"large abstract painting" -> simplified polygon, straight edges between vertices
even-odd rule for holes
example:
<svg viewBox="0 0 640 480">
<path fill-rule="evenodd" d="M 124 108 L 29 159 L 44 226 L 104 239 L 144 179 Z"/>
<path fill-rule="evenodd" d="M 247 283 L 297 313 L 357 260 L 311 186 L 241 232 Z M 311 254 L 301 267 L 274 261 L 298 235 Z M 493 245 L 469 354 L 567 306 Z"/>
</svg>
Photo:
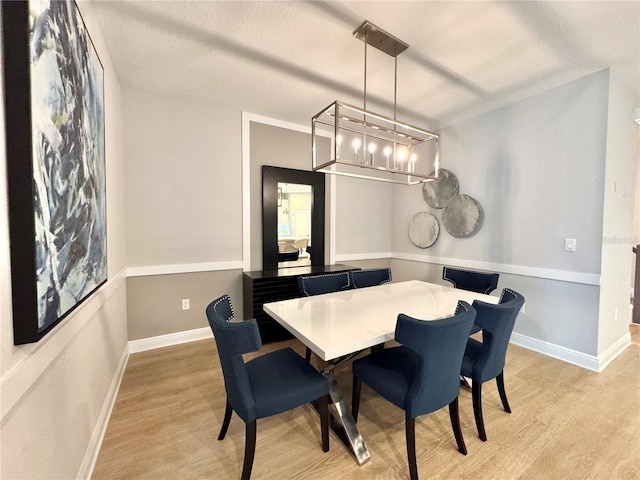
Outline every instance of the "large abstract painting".
<svg viewBox="0 0 640 480">
<path fill-rule="evenodd" d="M 14 344 L 36 342 L 107 280 L 104 115 L 104 81 L 102 66 L 76 4 L 66 0 L 2 2 L 6 126 L 14 332 Z"/>
</svg>

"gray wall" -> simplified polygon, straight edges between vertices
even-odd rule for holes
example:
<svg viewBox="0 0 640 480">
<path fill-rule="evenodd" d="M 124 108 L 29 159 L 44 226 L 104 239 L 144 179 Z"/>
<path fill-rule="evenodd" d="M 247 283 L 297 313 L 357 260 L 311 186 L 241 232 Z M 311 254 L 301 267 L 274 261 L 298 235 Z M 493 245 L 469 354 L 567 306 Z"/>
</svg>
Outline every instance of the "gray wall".
<svg viewBox="0 0 640 480">
<path fill-rule="evenodd" d="M 253 121 L 250 124 L 250 223 L 251 227 L 250 246 L 250 271 L 262 270 L 262 166 L 267 165 L 302 170 L 311 170 L 311 134 Z M 325 203 L 330 203 L 325 199 Z"/>
<path fill-rule="evenodd" d="M 624 121 L 618 112 L 622 107 L 611 108 L 610 96 L 619 97 L 615 85 L 610 86 L 610 70 L 605 70 L 544 93 L 441 130 L 442 166 L 457 174 L 461 191 L 478 199 L 486 212 L 481 230 L 470 238 L 454 238 L 441 228 L 440 237 L 433 247 L 421 251 L 409 242 L 406 229 L 411 216 L 420 211 L 429 211 L 439 216 L 439 211 L 427 206 L 423 200 L 420 187 L 394 188 L 393 249 L 397 256 L 413 262 L 428 262 L 429 266 L 407 264 L 407 260 L 392 262 L 396 279 L 418 275 L 430 281 L 441 281 L 441 265 L 449 263 L 502 272 L 499 288 L 507 286 L 521 290 L 526 298 L 526 312 L 516 325 L 515 331 L 521 335 L 590 356 L 598 355 L 624 337 L 629 320 L 628 297 L 624 285 L 628 285 L 630 254 L 614 253 L 605 265 L 612 265 L 617 273 L 605 277 L 601 271 L 607 235 L 631 236 L 635 170 L 637 147 L 623 147 L 635 143 L 629 115 Z M 604 288 L 626 292 L 609 302 L 605 313 L 601 308 Z M 604 327 L 613 321 L 614 307 L 619 309 L 615 327 L 609 327 L 606 341 L 598 342 Z M 564 238 L 577 238 L 577 252 L 564 252 Z M 613 186 L 605 183 L 605 165 L 617 182 L 617 195 Z M 628 108 L 634 100 L 624 95 L 617 101 Z M 623 244 L 618 250 L 631 247 Z"/>
<path fill-rule="evenodd" d="M 213 300 L 224 294 L 229 294 L 232 300 L 237 318 L 243 318 L 242 301 L 242 270 L 237 270 L 214 271 L 129 277 L 127 281 L 127 298 L 128 336 L 129 340 L 138 340 L 163 335 L 208 327 L 205 312 L 206 306 Z M 181 299 L 190 299 L 190 310 L 182 310 Z"/>
<path fill-rule="evenodd" d="M 204 311 L 208 302 L 225 293 L 231 294 L 238 313 L 242 316 L 241 285 L 242 238 L 242 200 L 240 112 L 154 94 L 137 89 L 124 88 L 124 152 L 127 159 L 127 177 L 124 185 L 127 202 L 126 214 L 128 271 L 127 300 L 129 341 L 207 327 Z M 191 310 L 182 311 L 181 299 L 190 299 Z"/>
<path fill-rule="evenodd" d="M 408 220 L 418 211 L 429 211 L 439 216 L 440 211 L 427 206 L 422 198 L 420 186 L 407 188 L 395 187 L 393 251 L 432 256 L 596 274 L 600 273 L 600 259 L 602 244 L 603 195 L 607 117 L 608 71 L 596 74 L 441 130 L 441 166 L 451 171 L 458 177 L 461 193 L 469 194 L 480 202 L 485 212 L 485 219 L 481 230 L 473 237 L 461 239 L 452 237 L 442 227 L 439 239 L 433 247 L 422 250 L 410 244 L 407 233 Z M 577 252 L 564 252 L 564 238 L 577 238 Z"/>
<path fill-rule="evenodd" d="M 592 356 L 607 347 L 598 345 L 600 314 L 600 282 L 603 242 L 605 164 L 612 146 L 607 144 L 610 72 L 606 70 L 441 130 L 442 165 L 457 174 L 462 192 L 479 199 L 486 213 L 482 229 L 470 239 L 453 238 L 442 228 L 437 244 L 423 251 L 410 243 L 407 233 L 409 219 L 418 211 L 440 212 L 424 204 L 420 187 L 406 187 L 342 177 L 327 178 L 328 262 L 376 264 L 376 258 L 394 266 L 394 279 L 423 277 L 438 282 L 442 264 L 458 264 L 501 271 L 503 279 L 522 286 L 527 297 L 529 324 L 517 323 L 517 333 Z M 241 232 L 239 216 L 223 215 L 230 228 L 211 230 L 195 228 L 193 221 L 201 216 L 210 216 L 215 224 L 223 216 L 206 202 L 221 203 L 237 212 L 231 201 L 241 196 L 239 171 L 227 165 L 239 165 L 239 150 L 231 149 L 224 158 L 206 154 L 214 145 L 205 134 L 188 136 L 189 129 L 206 130 L 202 125 L 219 125 L 234 144 L 238 127 L 222 127 L 229 111 L 136 91 L 125 95 L 132 110 L 126 143 L 131 149 L 132 161 L 141 172 L 159 165 L 167 169 L 176 162 L 175 148 L 166 146 L 167 156 L 137 144 L 152 145 L 157 131 L 166 136 L 175 117 L 185 118 L 190 127 L 173 140 L 181 145 L 190 139 L 191 170 L 211 171 L 203 185 L 220 176 L 228 186 L 222 201 L 214 193 L 203 202 L 202 189 L 182 188 L 179 195 L 155 194 L 154 184 L 131 177 L 127 191 L 137 199 L 127 215 L 129 225 L 136 225 L 136 235 L 128 235 L 129 243 L 145 245 L 149 262 L 185 264 L 191 262 L 239 261 L 241 241 L 250 241 L 250 270 L 261 270 L 261 164 L 305 169 L 309 167 L 309 134 L 255 121 L 250 122 L 250 237 Z M 130 282 L 136 292 L 128 297 L 131 339 L 176 332 L 206 324 L 195 304 L 186 316 L 179 309 L 181 295 L 198 296 L 197 277 L 190 272 L 162 280 L 166 287 L 164 317 L 151 319 L 143 313 L 155 307 L 153 272 Z M 156 210 L 173 212 L 169 218 L 190 234 L 162 231 Z M 229 274 L 211 274 L 219 291 L 238 289 L 232 269 Z M 227 258 L 208 251 L 196 258 L 192 250 L 206 244 L 229 247 Z M 171 257 L 153 249 L 154 235 L 167 237 L 162 242 L 172 245 Z M 564 238 L 577 238 L 577 252 L 564 252 Z M 408 261 L 433 263 L 425 277 L 424 265 L 408 268 Z M 620 338 L 620 328 L 614 329 L 606 345 Z M 130 252 L 130 258 L 142 258 L 138 246 Z M 138 118 L 141 124 L 153 123 L 154 129 L 133 125 Z M 139 203 L 137 196 L 147 196 L 153 200 Z M 145 218 L 154 218 L 145 232 Z M 572 308 L 577 301 L 590 308 Z M 625 312 L 620 312 L 618 322 L 625 322 Z M 133 267 L 142 261 L 130 260 Z M 240 308 L 241 298 L 233 301 Z"/>
<path fill-rule="evenodd" d="M 347 177 L 336 177 L 335 211 L 335 230 L 336 256 L 337 260 L 365 255 L 379 254 L 391 256 L 392 222 L 394 207 L 392 194 L 394 186 L 386 183 Z"/>
<path fill-rule="evenodd" d="M 127 161 L 127 174 L 124 186 L 127 202 L 126 217 L 128 266 L 132 267 L 242 260 L 242 217 L 240 112 L 153 94 L 136 89 L 124 88 L 124 150 Z"/>
</svg>

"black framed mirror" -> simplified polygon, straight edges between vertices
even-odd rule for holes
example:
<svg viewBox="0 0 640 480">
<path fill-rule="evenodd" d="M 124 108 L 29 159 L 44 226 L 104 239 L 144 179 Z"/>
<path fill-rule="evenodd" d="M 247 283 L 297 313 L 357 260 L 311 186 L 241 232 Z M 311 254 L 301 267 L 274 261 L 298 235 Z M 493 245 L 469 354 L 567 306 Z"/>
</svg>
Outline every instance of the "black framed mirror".
<svg viewBox="0 0 640 480">
<path fill-rule="evenodd" d="M 289 205 L 283 201 L 288 186 L 310 186 L 310 231 L 308 231 L 308 245 L 303 253 L 310 255 L 310 261 L 299 265 L 323 266 L 325 262 L 324 255 L 325 223 L 325 177 L 324 173 L 299 170 L 270 166 L 262 166 L 262 232 L 263 270 L 275 270 L 281 268 L 296 266 L 296 262 L 286 261 L 287 257 L 282 255 L 282 246 L 285 242 L 281 241 L 279 246 L 279 230 L 292 240 L 296 240 L 296 235 L 292 235 L 288 225 L 278 225 L 279 211 Z M 306 226 L 301 236 L 305 238 L 307 230 Z M 286 260 L 279 262 L 279 252 L 281 258 Z"/>
</svg>

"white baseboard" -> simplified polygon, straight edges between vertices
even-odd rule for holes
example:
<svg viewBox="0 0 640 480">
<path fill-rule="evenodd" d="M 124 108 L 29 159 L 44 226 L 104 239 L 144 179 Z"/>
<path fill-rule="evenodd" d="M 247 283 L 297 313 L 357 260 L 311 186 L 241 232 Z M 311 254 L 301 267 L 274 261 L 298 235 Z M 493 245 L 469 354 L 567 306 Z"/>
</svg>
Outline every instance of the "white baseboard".
<svg viewBox="0 0 640 480">
<path fill-rule="evenodd" d="M 129 356 L 128 345 L 124 350 L 118 364 L 113 378 L 95 426 L 77 476 L 77 480 L 88 480 L 91 478 L 106 431 L 110 417 L 114 407 L 121 382 L 125 371 Z"/>
<path fill-rule="evenodd" d="M 610 363 L 628 347 L 631 343 L 631 334 L 632 333 L 628 332 L 616 342 L 612 345 L 606 350 L 598 356 L 599 364 L 599 372 L 603 371 L 606 367 Z"/>
<path fill-rule="evenodd" d="M 136 340 L 129 341 L 129 352 L 134 353 L 170 346 L 214 337 L 209 326 L 203 328 L 190 330 L 152 337 Z"/>
<path fill-rule="evenodd" d="M 622 337 L 604 352 L 598 356 L 590 355 L 544 341 L 513 332 L 511 338 L 510 342 L 514 344 L 566 362 L 598 373 L 602 372 L 607 365 L 621 353 L 625 350 L 630 343 L 630 334 L 628 333 Z"/>
</svg>

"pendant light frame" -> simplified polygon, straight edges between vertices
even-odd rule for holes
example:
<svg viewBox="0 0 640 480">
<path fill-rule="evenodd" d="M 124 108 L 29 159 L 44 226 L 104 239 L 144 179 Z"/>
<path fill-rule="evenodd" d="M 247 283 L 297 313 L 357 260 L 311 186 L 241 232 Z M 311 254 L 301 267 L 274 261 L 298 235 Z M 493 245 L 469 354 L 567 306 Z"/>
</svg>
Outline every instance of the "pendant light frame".
<svg viewBox="0 0 640 480">
<path fill-rule="evenodd" d="M 326 107 L 312 118 L 312 167 L 314 171 L 399 184 L 412 185 L 438 179 L 439 163 L 439 138 L 437 134 L 396 120 L 397 70 L 397 55 L 407 49 L 408 45 L 366 20 L 359 28 L 354 31 L 354 36 L 364 41 L 365 45 L 364 61 L 364 90 L 363 109 L 337 100 Z M 366 95 L 367 45 L 372 46 L 395 58 L 395 65 L 393 119 L 366 109 Z M 319 137 L 326 137 L 327 133 L 331 138 L 330 153 L 320 151 Z"/>
</svg>

